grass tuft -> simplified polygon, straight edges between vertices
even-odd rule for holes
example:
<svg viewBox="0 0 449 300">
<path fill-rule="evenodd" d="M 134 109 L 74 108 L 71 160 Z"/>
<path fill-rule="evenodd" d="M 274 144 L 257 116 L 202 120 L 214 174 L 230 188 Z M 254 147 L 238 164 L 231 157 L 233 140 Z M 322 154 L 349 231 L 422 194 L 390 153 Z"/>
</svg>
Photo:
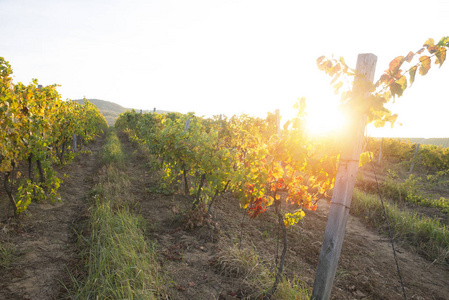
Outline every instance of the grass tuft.
<svg viewBox="0 0 449 300">
<path fill-rule="evenodd" d="M 104 145 L 100 155 L 102 160 L 106 164 L 114 164 L 117 166 L 123 166 L 125 158 L 121 145 L 116 133 L 115 129 L 111 128 L 107 134 L 105 145 Z"/>
<path fill-rule="evenodd" d="M 14 258 L 15 249 L 13 244 L 7 243 L 2 243 L 4 244 L 0 244 L 0 267 L 3 268 L 8 268 L 12 262 Z"/>
<path fill-rule="evenodd" d="M 216 267 L 225 275 L 231 277 L 239 278 L 247 288 L 249 294 L 244 296 L 251 298 L 258 299 L 271 290 L 275 279 L 275 274 L 272 270 L 276 269 L 273 265 L 270 269 L 270 263 L 262 260 L 258 255 L 256 249 L 240 248 L 236 245 L 232 245 L 218 257 Z M 311 294 L 306 285 L 298 279 L 294 280 L 289 280 L 284 276 L 278 286 L 276 292 L 272 295 L 272 299 L 284 300 L 299 299 L 310 299 Z"/>
</svg>

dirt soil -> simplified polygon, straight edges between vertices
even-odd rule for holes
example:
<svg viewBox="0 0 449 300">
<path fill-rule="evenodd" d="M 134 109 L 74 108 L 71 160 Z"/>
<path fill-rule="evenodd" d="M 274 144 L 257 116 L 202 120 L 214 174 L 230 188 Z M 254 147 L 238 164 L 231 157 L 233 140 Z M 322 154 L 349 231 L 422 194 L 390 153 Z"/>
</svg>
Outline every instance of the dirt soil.
<svg viewBox="0 0 449 300">
<path fill-rule="evenodd" d="M 58 171 L 58 176 L 64 181 L 59 190 L 63 202 L 57 203 L 49 203 L 31 204 L 26 213 L 20 216 L 19 220 L 10 222 L 6 224 L 1 224 L 0 243 L 6 242 L 13 246 L 14 255 L 13 262 L 6 268 L 0 266 L 0 299 L 64 299 L 68 297 L 64 286 L 70 286 L 71 281 L 69 271 L 79 260 L 78 255 L 77 236 L 74 228 L 85 218 L 87 207 L 86 194 L 93 186 L 93 177 L 98 167 L 98 154 L 105 139 L 98 137 L 96 141 L 87 146 L 87 150 L 91 150 L 93 154 L 81 154 L 71 163 L 62 167 Z M 67 174 L 68 178 L 63 178 L 63 174 Z M 5 199 L 2 194 L 2 201 Z"/>
<path fill-rule="evenodd" d="M 137 211 L 148 221 L 148 238 L 156 241 L 163 271 L 168 280 L 166 299 L 210 300 L 215 299 L 241 299 L 250 296 L 254 291 L 242 275 L 223 272 L 217 261 L 232 249 L 238 247 L 255 251 L 265 263 L 275 265 L 277 229 L 273 212 L 269 211 L 256 219 L 249 219 L 239 207 L 238 201 L 229 194 L 222 195 L 213 206 L 215 218 L 212 223 L 190 229 L 185 226 L 186 212 L 191 206 L 191 201 L 180 193 L 165 195 L 148 191 L 156 186 L 157 176 L 147 165 L 147 155 L 121 135 L 121 140 L 130 162 L 127 171 L 133 186 L 133 198 L 138 199 Z M 76 238 L 72 228 L 82 220 L 87 208 L 84 198 L 93 185 L 93 176 L 98 165 L 97 154 L 102 141 L 98 141 L 92 148 L 94 155 L 84 156 L 64 169 L 69 176 L 60 189 L 64 200 L 60 205 L 40 204 L 30 208 L 31 216 L 24 217 L 19 228 L 3 227 L 12 230 L 9 234 L 2 233 L 2 237 L 9 236 L 9 242 L 13 244 L 19 256 L 9 269 L 0 269 L 0 299 L 65 299 L 67 295 L 62 284 L 70 282 L 67 269 L 78 262 Z M 403 299 L 390 243 L 386 236 L 378 234 L 375 229 L 367 227 L 361 219 L 350 216 L 332 295 L 332 299 Z M 290 278 L 299 278 L 312 288 L 329 208 L 328 201 L 321 201 L 316 212 L 307 211 L 306 216 L 301 223 L 288 229 L 289 244 L 286 261 L 285 274 Z M 399 262 L 408 299 L 449 299 L 449 267 L 426 260 L 406 247 L 397 246 Z"/>
</svg>

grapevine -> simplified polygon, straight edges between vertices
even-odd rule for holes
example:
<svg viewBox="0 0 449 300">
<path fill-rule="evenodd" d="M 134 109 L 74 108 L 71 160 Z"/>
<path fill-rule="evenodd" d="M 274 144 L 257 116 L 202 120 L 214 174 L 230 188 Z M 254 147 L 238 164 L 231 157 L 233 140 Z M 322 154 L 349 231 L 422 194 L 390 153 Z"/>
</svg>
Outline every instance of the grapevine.
<svg viewBox="0 0 449 300">
<path fill-rule="evenodd" d="M 10 65 L 4 58 L 0 57 L 0 171 L 4 179 L 3 183 L 15 216 L 26 210 L 31 201 L 42 201 L 48 198 L 54 202 L 60 199 L 58 191 L 62 180 L 57 177 L 54 166 L 57 162 L 61 164 L 71 161 L 76 153 L 70 151 L 70 143 L 74 135 L 78 136 L 87 141 L 107 127 L 104 118 L 92 104 L 88 103 L 81 105 L 72 101 L 62 101 L 56 85 L 51 85 L 43 87 L 39 85 L 37 79 L 33 79 L 32 83 L 25 85 L 21 83 L 14 84 L 12 80 L 12 69 Z M 28 178 L 16 169 L 22 164 L 26 164 L 28 168 Z"/>
</svg>

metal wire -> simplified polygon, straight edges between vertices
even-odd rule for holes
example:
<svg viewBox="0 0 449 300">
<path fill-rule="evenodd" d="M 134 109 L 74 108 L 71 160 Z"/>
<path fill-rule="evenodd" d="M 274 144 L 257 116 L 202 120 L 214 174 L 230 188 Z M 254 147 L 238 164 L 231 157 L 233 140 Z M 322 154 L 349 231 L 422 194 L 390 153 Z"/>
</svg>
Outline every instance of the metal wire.
<svg viewBox="0 0 449 300">
<path fill-rule="evenodd" d="M 385 207 L 378 180 L 373 161 L 373 158 L 371 154 L 372 153 L 369 148 L 369 144 L 368 143 L 367 147 L 370 154 L 371 164 L 375 179 L 379 196 L 382 206 L 387 226 L 391 244 L 394 256 L 396 266 L 398 275 L 400 282 L 403 294 L 405 300 L 407 300 L 405 289 L 399 265 L 395 247 L 394 240 Z"/>
</svg>

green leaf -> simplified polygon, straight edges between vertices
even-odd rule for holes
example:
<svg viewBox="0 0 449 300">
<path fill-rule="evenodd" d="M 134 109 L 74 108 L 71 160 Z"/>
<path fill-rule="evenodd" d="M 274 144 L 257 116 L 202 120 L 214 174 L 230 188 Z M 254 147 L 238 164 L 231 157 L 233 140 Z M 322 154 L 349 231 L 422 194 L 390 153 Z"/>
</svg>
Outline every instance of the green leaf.
<svg viewBox="0 0 449 300">
<path fill-rule="evenodd" d="M 431 66 L 431 60 L 429 56 L 423 56 L 419 58 L 421 65 L 419 69 L 419 74 L 423 76 L 427 74 Z"/>
<path fill-rule="evenodd" d="M 448 36 L 441 38 L 441 39 L 437 45 L 440 46 L 444 46 L 449 47 L 449 36 Z"/>
</svg>

